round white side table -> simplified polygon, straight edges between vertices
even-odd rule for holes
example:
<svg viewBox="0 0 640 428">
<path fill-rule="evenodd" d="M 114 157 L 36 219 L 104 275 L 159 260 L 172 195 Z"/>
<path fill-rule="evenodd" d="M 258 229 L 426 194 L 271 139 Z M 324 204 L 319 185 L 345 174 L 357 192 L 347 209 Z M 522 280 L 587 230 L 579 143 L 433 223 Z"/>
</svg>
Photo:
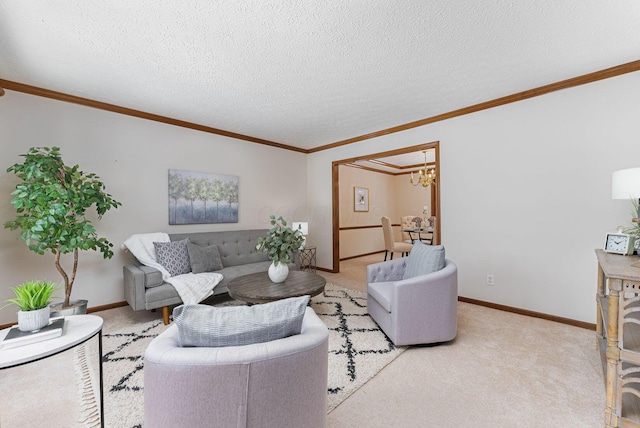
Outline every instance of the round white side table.
<svg viewBox="0 0 640 428">
<path fill-rule="evenodd" d="M 65 317 L 64 330 L 61 336 L 19 347 L 7 349 L 0 348 L 0 370 L 27 364 L 55 355 L 75 347 L 98 335 L 98 346 L 100 397 L 100 408 L 101 426 L 104 427 L 103 379 L 102 356 L 102 333 L 103 319 L 95 315 L 74 315 Z M 0 330 L 0 344 L 10 329 Z"/>
</svg>

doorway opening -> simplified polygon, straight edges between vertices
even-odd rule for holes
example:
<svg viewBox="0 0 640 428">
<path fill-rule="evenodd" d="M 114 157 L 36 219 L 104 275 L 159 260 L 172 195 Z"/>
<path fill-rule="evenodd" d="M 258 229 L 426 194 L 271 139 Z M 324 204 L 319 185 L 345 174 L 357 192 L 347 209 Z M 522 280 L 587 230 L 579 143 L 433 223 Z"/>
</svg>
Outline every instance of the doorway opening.
<svg viewBox="0 0 640 428">
<path fill-rule="evenodd" d="M 441 171 L 439 157 L 439 141 L 436 141 L 389 151 L 377 153 L 339 160 L 332 162 L 332 240 L 333 248 L 332 273 L 340 273 L 340 185 L 339 168 L 341 165 L 352 164 L 363 161 L 399 155 L 416 152 L 420 152 L 431 149 L 435 151 L 435 158 L 433 163 L 437 171 L 438 176 L 435 183 L 431 184 L 432 188 L 431 209 L 431 215 L 435 217 L 435 229 L 434 244 L 438 244 L 441 242 L 440 213 L 440 189 Z M 396 173 L 395 175 L 405 174 L 409 175 L 411 171 Z"/>
</svg>

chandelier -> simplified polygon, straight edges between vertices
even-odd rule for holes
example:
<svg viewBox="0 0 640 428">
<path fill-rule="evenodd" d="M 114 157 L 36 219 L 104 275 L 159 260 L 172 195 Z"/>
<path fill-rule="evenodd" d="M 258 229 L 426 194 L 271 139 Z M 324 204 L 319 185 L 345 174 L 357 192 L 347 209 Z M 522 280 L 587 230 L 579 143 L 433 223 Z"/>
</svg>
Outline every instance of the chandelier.
<svg viewBox="0 0 640 428">
<path fill-rule="evenodd" d="M 435 168 L 428 169 L 427 166 L 426 154 L 427 150 L 423 150 L 425 160 L 424 163 L 424 169 L 419 170 L 419 174 L 418 175 L 417 180 L 414 180 L 414 175 L 412 171 L 411 173 L 410 184 L 414 186 L 420 185 L 425 188 L 434 183 L 436 179 L 436 175 Z"/>
</svg>

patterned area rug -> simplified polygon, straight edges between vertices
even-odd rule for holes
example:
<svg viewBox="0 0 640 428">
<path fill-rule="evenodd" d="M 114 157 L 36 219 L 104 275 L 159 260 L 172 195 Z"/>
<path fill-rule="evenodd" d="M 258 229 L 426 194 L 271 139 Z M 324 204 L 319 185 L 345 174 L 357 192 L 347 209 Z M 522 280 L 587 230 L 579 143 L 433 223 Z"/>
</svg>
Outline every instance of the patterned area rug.
<svg viewBox="0 0 640 428">
<path fill-rule="evenodd" d="M 394 346 L 366 313 L 366 294 L 328 284 L 323 294 L 316 296 L 312 299 L 312 307 L 330 329 L 329 342 L 328 413 L 403 352 L 407 348 Z M 103 351 L 105 419 L 108 427 L 141 427 L 143 419 L 143 354 L 150 341 L 167 328 L 161 321 L 153 321 L 125 327 L 115 332 L 104 332 L 103 337 Z"/>
<path fill-rule="evenodd" d="M 366 294 L 328 284 L 323 294 L 316 296 L 312 299 L 312 307 L 329 329 L 328 400 L 328 411 L 332 410 L 345 399 L 404 351 L 407 347 L 397 347 L 389 340 L 367 313 L 366 308 Z"/>
</svg>

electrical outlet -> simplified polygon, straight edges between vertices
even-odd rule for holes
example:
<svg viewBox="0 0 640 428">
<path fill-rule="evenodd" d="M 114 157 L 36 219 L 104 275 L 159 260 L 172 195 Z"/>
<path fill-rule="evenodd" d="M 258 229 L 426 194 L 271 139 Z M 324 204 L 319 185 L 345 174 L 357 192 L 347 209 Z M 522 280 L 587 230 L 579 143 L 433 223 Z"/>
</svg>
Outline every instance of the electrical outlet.
<svg viewBox="0 0 640 428">
<path fill-rule="evenodd" d="M 490 285 L 491 286 L 495 285 L 494 280 L 494 275 L 492 274 L 487 274 L 486 277 L 486 285 Z"/>
</svg>

